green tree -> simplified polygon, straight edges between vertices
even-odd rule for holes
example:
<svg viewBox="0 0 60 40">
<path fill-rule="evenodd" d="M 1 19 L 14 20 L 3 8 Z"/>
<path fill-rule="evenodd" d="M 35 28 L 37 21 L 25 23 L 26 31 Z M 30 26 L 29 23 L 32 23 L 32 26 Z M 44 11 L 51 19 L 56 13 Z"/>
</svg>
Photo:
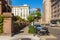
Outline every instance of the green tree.
<svg viewBox="0 0 60 40">
<path fill-rule="evenodd" d="M 35 15 L 35 12 L 30 12 L 30 15 Z"/>
<path fill-rule="evenodd" d="M 18 21 L 22 21 L 22 18 L 18 16 L 15 16 L 14 19 L 15 21 L 20 20 Z"/>
<path fill-rule="evenodd" d="M 34 17 L 30 15 L 27 17 L 28 22 L 29 21 L 30 22 L 34 21 Z"/>
<path fill-rule="evenodd" d="M 36 14 L 38 19 L 41 17 L 41 13 L 39 8 L 37 8 Z"/>
<path fill-rule="evenodd" d="M 38 20 L 41 16 L 41 13 L 40 12 L 36 12 L 36 13 Z"/>
<path fill-rule="evenodd" d="M 19 20 L 21 18 L 18 16 L 16 16 L 16 19 Z"/>
</svg>

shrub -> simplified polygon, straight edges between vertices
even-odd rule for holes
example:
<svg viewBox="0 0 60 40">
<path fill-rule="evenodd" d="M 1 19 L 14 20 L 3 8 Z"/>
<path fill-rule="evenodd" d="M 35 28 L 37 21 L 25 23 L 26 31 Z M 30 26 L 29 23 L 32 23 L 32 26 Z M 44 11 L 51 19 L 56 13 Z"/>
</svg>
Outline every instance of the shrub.
<svg viewBox="0 0 60 40">
<path fill-rule="evenodd" d="M 18 23 L 14 22 L 13 23 L 14 27 L 14 31 L 15 33 L 19 32 L 19 27 Z"/>
<path fill-rule="evenodd" d="M 29 31 L 27 31 L 31 34 L 34 34 L 35 33 L 35 29 L 34 26 L 29 26 Z"/>
<path fill-rule="evenodd" d="M 0 33 L 3 33 L 3 25 L 4 24 L 0 23 Z"/>
<path fill-rule="evenodd" d="M 0 14 L 0 33 L 3 33 L 3 18 Z"/>
</svg>

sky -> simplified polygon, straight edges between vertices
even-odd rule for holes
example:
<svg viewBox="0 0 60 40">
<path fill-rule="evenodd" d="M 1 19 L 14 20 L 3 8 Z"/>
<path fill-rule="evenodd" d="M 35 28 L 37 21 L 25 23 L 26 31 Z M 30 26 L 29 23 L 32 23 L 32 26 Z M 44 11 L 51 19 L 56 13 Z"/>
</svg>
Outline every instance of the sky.
<svg viewBox="0 0 60 40">
<path fill-rule="evenodd" d="M 42 4 L 43 0 L 12 0 L 12 6 L 18 6 L 22 5 L 27 4 L 30 6 L 30 9 L 35 8 L 40 8 L 40 9 L 42 13 Z"/>
</svg>

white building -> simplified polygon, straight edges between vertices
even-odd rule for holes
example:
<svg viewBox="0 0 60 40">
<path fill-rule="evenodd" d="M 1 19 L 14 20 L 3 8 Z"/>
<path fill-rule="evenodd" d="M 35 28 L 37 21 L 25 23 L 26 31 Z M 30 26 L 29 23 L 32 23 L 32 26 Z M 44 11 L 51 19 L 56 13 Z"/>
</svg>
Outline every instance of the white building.
<svg viewBox="0 0 60 40">
<path fill-rule="evenodd" d="M 24 5 L 22 6 L 13 6 L 12 8 L 12 12 L 14 15 L 15 16 L 19 16 L 24 19 L 27 20 L 27 16 L 29 16 L 29 6 L 28 5 Z"/>
</svg>

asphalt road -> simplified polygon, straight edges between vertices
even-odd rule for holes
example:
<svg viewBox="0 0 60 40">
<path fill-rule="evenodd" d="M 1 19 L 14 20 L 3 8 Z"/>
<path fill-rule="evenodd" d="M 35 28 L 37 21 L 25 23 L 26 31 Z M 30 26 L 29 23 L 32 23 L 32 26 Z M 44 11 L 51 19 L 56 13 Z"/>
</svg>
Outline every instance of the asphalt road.
<svg viewBox="0 0 60 40">
<path fill-rule="evenodd" d="M 58 29 L 54 28 L 56 29 L 49 27 L 50 34 L 54 35 L 56 38 L 57 39 L 53 39 L 49 38 L 45 40 L 60 40 L 60 29 Z M 60 28 L 59 26 L 58 28 Z"/>
</svg>

